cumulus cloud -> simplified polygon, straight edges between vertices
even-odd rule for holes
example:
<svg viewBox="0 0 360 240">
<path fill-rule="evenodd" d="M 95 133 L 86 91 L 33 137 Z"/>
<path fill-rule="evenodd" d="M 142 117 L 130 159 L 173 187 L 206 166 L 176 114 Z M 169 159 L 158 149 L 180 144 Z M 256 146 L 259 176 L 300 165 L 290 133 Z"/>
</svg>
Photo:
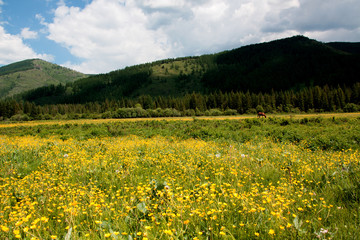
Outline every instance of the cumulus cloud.
<svg viewBox="0 0 360 240">
<path fill-rule="evenodd" d="M 166 35 L 160 30 L 147 29 L 147 18 L 141 9 L 135 7 L 131 2 L 123 4 L 117 0 L 94 0 L 91 4 L 87 5 L 83 10 L 76 7 L 69 7 L 63 4 L 56 9 L 54 21 L 48 24 L 49 35 L 48 38 L 64 46 L 75 56 L 84 60 L 83 64 L 74 67 L 78 70 L 88 73 L 110 71 L 128 65 L 145 62 L 167 57 L 171 48 L 168 43 Z"/>
<path fill-rule="evenodd" d="M 21 36 L 16 35 L 12 35 L 6 32 L 2 26 L 0 26 L 0 64 L 3 65 L 22 60 L 24 59 L 37 58 L 46 59 L 44 60 L 52 61 L 53 57 L 49 55 L 45 54 L 38 54 L 34 52 L 32 48 L 31 48 L 25 44 L 24 43 L 21 37 Z"/>
<path fill-rule="evenodd" d="M 40 14 L 36 14 L 35 17 L 38 21 L 39 19 L 40 24 L 46 26 L 47 24 L 44 17 Z"/>
<path fill-rule="evenodd" d="M 342 1 L 334 0 L 329 0 L 325 1 L 321 0 L 299 0 L 298 6 L 285 9 L 280 12 L 275 19 L 269 16 L 267 24 L 263 25 L 265 26 L 264 30 L 277 31 L 282 31 L 285 29 L 295 29 L 299 31 L 306 31 L 310 32 L 315 31 L 325 31 L 342 29 L 346 29 L 350 30 L 359 28 L 360 20 L 360 2 L 357 0 L 346 0 Z"/>
<path fill-rule="evenodd" d="M 33 31 L 32 31 L 28 28 L 23 28 L 21 31 L 20 36 L 24 39 L 36 39 L 38 36 L 37 32 Z"/>
<path fill-rule="evenodd" d="M 146 1 L 132 0 L 122 2 L 118 0 L 94 0 L 83 9 L 64 5 L 64 3 L 55 10 L 55 16 L 52 22 L 47 24 L 49 33 L 48 38 L 64 46 L 75 56 L 84 60 L 80 66 L 72 65 L 78 70 L 84 72 L 105 72 L 131 65 L 171 57 L 202 54 L 222 50 L 230 44 L 234 46 L 239 45 L 252 31 L 253 24 L 246 26 L 241 25 L 242 19 L 233 12 L 243 5 L 235 1 L 212 1 L 202 0 L 198 1 L 182 0 L 167 1 L 161 0 Z M 248 17 L 253 17 L 258 13 L 258 9 L 254 7 L 254 12 Z"/>
<path fill-rule="evenodd" d="M 350 30 L 348 29 L 331 29 L 324 31 L 312 31 L 306 32 L 303 34 L 311 38 L 316 39 L 320 41 L 327 42 L 332 41 L 353 42 L 359 42 L 360 36 L 360 26 L 359 28 Z"/>
<path fill-rule="evenodd" d="M 48 38 L 69 49 L 70 53 L 83 61 L 78 66 L 68 61 L 66 65 L 82 72 L 91 73 L 106 72 L 131 65 L 165 58 L 212 53 L 241 46 L 247 44 L 265 41 L 300 34 L 304 34 L 308 36 L 320 36 L 324 40 L 331 39 L 331 36 L 341 36 L 340 32 L 351 39 L 359 39 L 360 5 L 359 0 L 345 0 L 341 1 L 333 0 L 324 1 L 320 0 L 171 0 L 92 0 L 83 9 L 66 5 L 62 0 L 54 12 L 54 19 L 46 24 L 41 16 L 37 16 L 47 28 L 49 33 Z"/>
<path fill-rule="evenodd" d="M 157 27 L 163 29 L 171 43 L 176 43 L 177 49 L 171 49 L 176 56 L 211 53 L 231 48 L 238 47 L 242 45 L 260 41 L 265 37 L 273 34 L 263 34 L 261 28 L 269 14 L 274 15 L 279 14 L 282 10 L 297 6 L 299 4 L 297 0 L 242 0 L 238 1 L 232 0 L 204 0 L 200 1 L 180 0 L 182 7 L 181 12 L 186 12 L 186 14 L 180 15 L 186 17 L 179 17 L 172 20 L 171 24 L 158 25 Z M 147 15 L 150 22 L 154 22 L 154 12 L 159 14 L 164 14 L 161 8 L 153 8 L 152 14 Z M 138 7 L 143 9 L 144 5 L 138 3 Z M 181 9 L 174 7 L 175 9 Z"/>
</svg>

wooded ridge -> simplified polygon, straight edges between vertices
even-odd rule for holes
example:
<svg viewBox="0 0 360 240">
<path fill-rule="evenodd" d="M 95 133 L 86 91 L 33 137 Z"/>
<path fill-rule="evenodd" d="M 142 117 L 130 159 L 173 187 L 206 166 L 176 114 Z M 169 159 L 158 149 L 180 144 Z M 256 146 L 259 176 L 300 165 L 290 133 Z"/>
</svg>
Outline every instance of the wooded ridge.
<svg viewBox="0 0 360 240">
<path fill-rule="evenodd" d="M 58 107 L 52 107 L 52 111 L 40 110 L 46 106 L 78 106 L 70 108 L 78 110 L 64 110 L 62 114 L 73 112 L 78 114 L 89 113 L 103 114 L 107 112 L 111 116 L 116 117 L 115 112 L 120 108 L 132 108 L 136 106 L 145 109 L 174 109 L 184 115 L 189 109 L 202 114 L 213 109 L 223 111 L 231 109 L 238 113 L 253 112 L 257 110 L 263 110 L 268 112 L 295 111 L 359 111 L 360 43 L 344 43 L 340 42 L 324 43 L 301 36 L 287 38 L 264 43 L 255 44 L 219 53 L 208 55 L 161 60 L 129 67 L 104 74 L 92 75 L 78 80 L 60 84 L 52 84 L 21 93 L 2 103 L 17 102 L 19 113 L 30 114 L 24 106 L 36 106 L 39 112 L 47 112 L 54 117 L 58 112 Z M 4 117 L 12 117 L 15 110 L 10 113 L 2 113 Z M 0 74 L 10 70 L 4 67 L 0 69 Z M 131 115 L 143 115 L 138 113 Z"/>
</svg>

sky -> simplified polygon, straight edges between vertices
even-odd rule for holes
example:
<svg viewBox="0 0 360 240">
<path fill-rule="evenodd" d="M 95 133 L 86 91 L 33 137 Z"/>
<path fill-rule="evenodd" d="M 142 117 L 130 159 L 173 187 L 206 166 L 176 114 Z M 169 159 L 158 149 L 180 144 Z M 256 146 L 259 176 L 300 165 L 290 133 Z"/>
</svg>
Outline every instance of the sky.
<svg viewBox="0 0 360 240">
<path fill-rule="evenodd" d="M 38 58 L 85 73 L 104 73 L 130 66 L 162 59 L 210 54 L 251 44 L 264 42 L 296 35 L 302 35 L 324 42 L 342 41 L 351 42 L 360 42 L 360 0 L 355 0 L 0 0 L 0 66 L 27 59 Z"/>
</svg>

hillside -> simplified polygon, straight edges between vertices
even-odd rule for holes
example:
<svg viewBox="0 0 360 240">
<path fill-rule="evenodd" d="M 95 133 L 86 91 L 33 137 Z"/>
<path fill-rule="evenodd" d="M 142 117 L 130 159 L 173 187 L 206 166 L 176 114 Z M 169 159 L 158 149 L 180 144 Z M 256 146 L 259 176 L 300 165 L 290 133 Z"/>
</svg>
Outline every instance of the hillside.
<svg viewBox="0 0 360 240">
<path fill-rule="evenodd" d="M 360 56 L 351 52 L 346 52 L 345 44 L 335 44 L 329 45 L 301 36 L 278 40 L 266 43 L 256 44 L 232 50 L 218 55 L 215 61 L 215 67 L 206 73 L 203 79 L 204 84 L 213 90 L 218 89 L 225 91 L 241 91 L 266 92 L 272 89 L 275 90 L 300 89 L 305 86 L 325 86 L 323 85 L 335 86 L 339 84 L 345 84 L 350 85 L 360 80 Z M 356 43 L 349 49 L 353 49 L 360 44 Z"/>
<path fill-rule="evenodd" d="M 331 47 L 348 53 L 355 54 L 360 54 L 360 45 L 359 43 L 345 42 L 330 42 L 325 44 Z"/>
<path fill-rule="evenodd" d="M 358 52 L 360 43 L 324 43 L 301 36 L 290 37 L 265 43 L 255 44 L 211 55 L 162 60 L 130 67 L 105 74 L 96 75 L 85 78 L 58 88 L 50 87 L 45 87 L 28 92 L 22 95 L 23 99 L 40 104 L 55 103 L 70 103 L 101 102 L 107 99 L 133 98 L 142 95 L 179 97 L 191 92 L 209 93 L 221 90 L 223 92 L 239 91 L 261 92 L 292 90 L 299 90 L 305 87 L 318 86 L 326 86 L 351 85 L 360 81 L 360 56 Z"/>
<path fill-rule="evenodd" d="M 86 77 L 86 75 L 58 65 L 54 64 L 38 59 L 33 59 L 29 60 L 26 60 L 7 65 L 0 68 L 0 98 L 8 97 L 26 91 L 40 87 L 47 86 L 52 84 L 56 85 L 61 83 L 63 84 L 77 80 L 81 78 Z"/>
</svg>

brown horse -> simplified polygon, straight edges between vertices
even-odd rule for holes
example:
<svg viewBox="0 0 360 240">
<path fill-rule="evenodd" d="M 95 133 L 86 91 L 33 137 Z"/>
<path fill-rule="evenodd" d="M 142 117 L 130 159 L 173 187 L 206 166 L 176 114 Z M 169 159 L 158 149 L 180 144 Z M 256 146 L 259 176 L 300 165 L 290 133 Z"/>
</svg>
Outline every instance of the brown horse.
<svg viewBox="0 0 360 240">
<path fill-rule="evenodd" d="M 266 114 L 263 112 L 258 112 L 258 118 L 263 117 L 267 118 L 266 117 Z"/>
</svg>

